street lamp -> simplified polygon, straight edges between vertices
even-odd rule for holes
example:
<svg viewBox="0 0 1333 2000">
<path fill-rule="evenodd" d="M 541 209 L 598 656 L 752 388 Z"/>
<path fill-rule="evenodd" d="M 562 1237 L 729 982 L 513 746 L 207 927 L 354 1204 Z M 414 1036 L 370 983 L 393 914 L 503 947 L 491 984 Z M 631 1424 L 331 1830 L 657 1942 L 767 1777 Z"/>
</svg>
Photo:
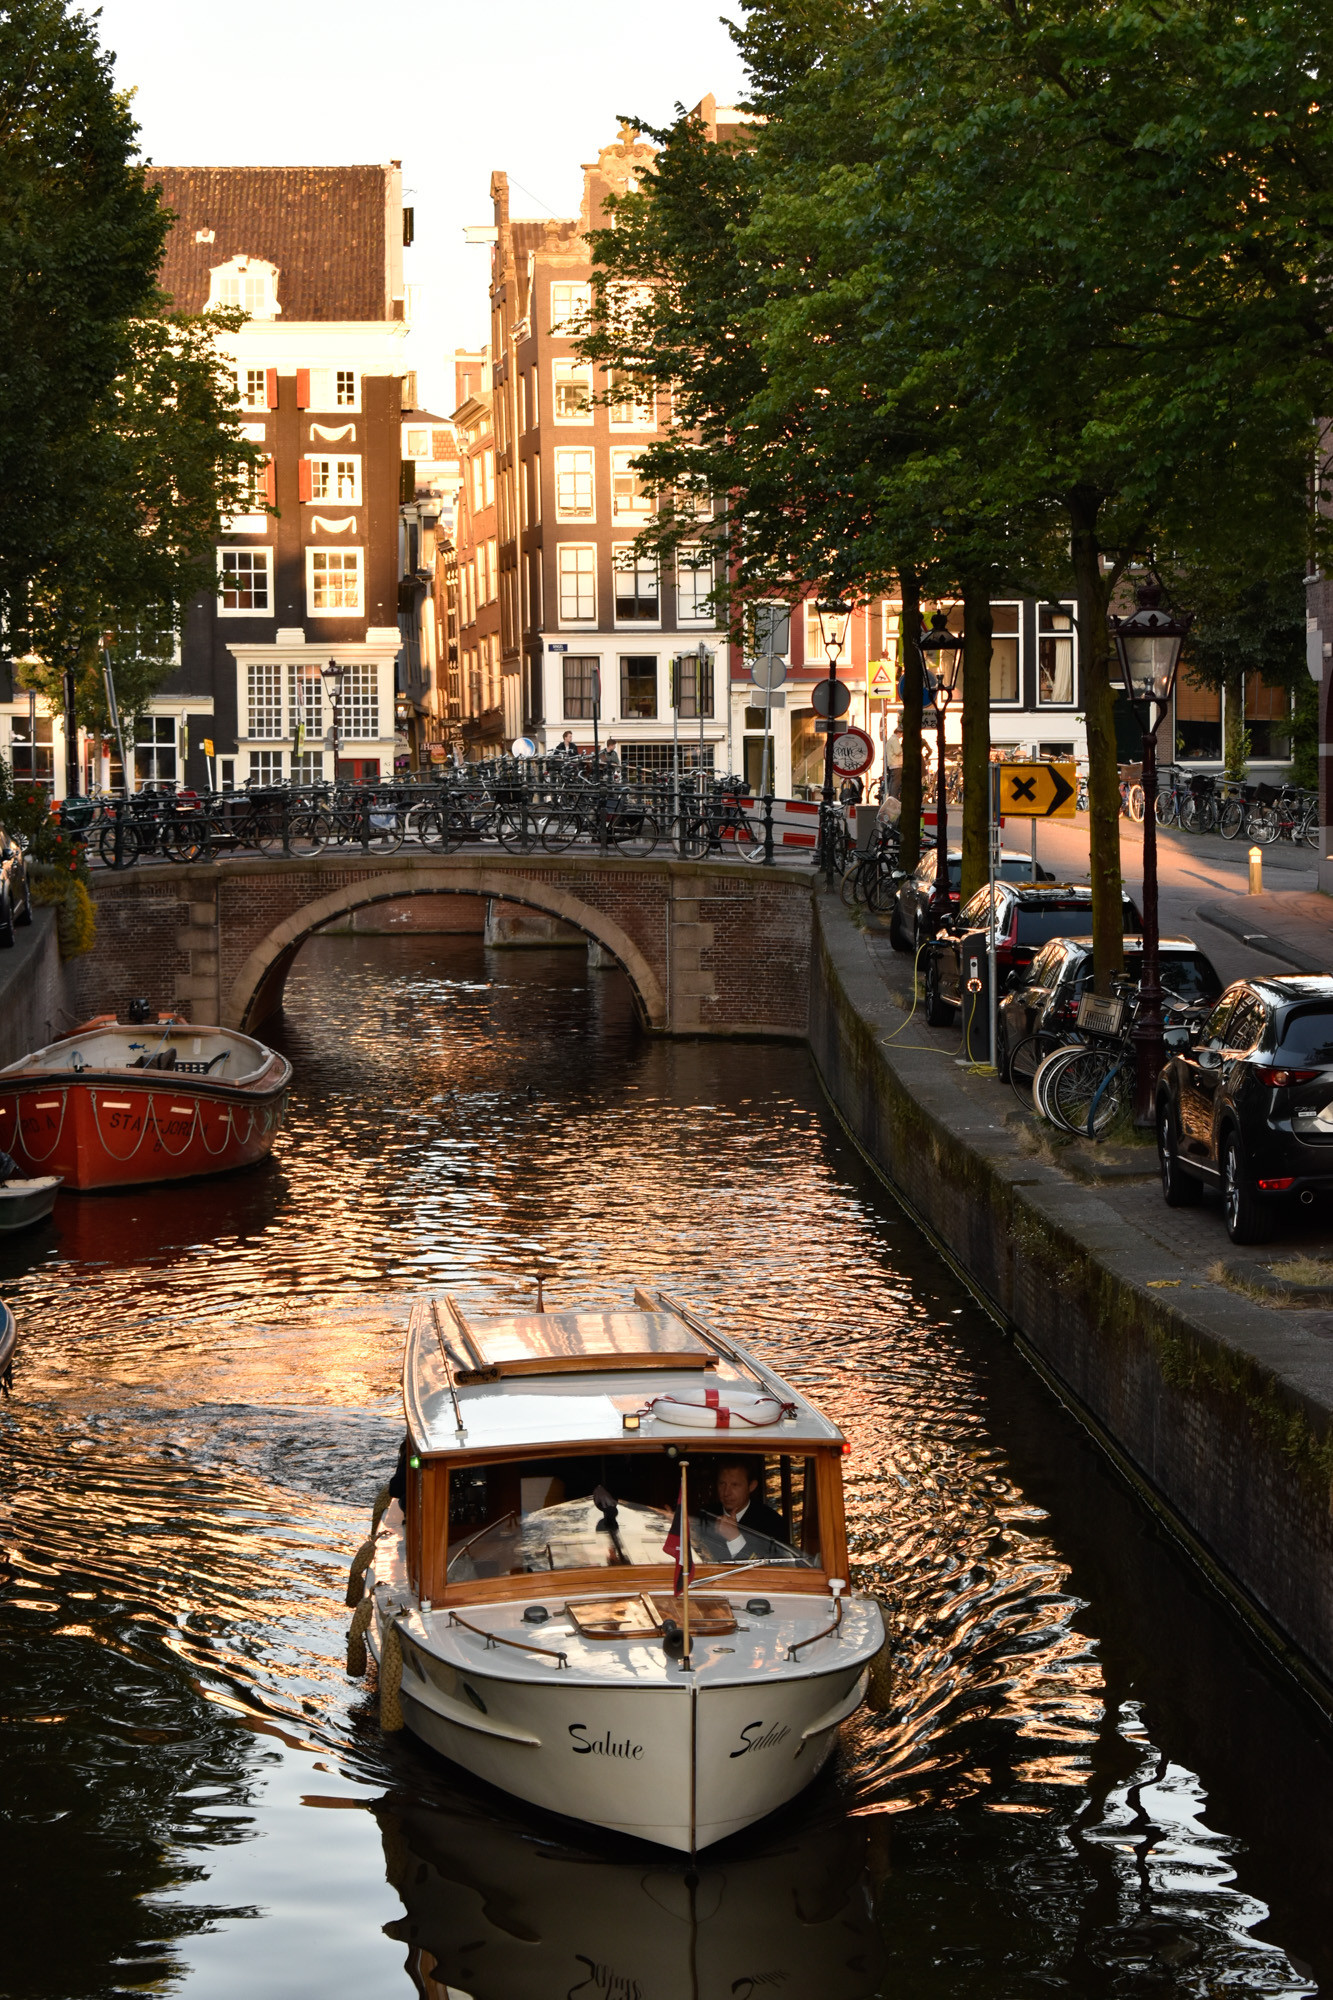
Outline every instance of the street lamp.
<svg viewBox="0 0 1333 2000">
<path fill-rule="evenodd" d="M 828 703 L 825 715 L 827 729 L 823 799 L 826 806 L 834 803 L 833 767 L 833 746 L 835 730 L 835 704 L 834 687 L 837 680 L 837 664 L 845 645 L 852 606 L 840 598 L 819 602 L 816 607 L 822 643 L 828 662 Z"/>
<path fill-rule="evenodd" d="M 1160 609 L 1161 585 L 1153 578 L 1138 586 L 1136 610 L 1125 618 L 1110 616 L 1109 621 L 1123 689 L 1139 720 L 1142 749 L 1143 824 L 1142 959 L 1139 1009 L 1133 1033 L 1135 1052 L 1134 1125 L 1147 1130 L 1155 1124 L 1155 1084 L 1165 1059 L 1160 976 L 1156 834 L 1157 732 L 1170 703 L 1184 642 L 1193 620 L 1189 615 L 1177 618 Z"/>
<path fill-rule="evenodd" d="M 328 688 L 332 709 L 333 780 L 336 785 L 338 774 L 337 770 L 339 749 L 341 696 L 348 667 L 331 659 L 326 666 L 320 669 L 321 677 Z"/>
<path fill-rule="evenodd" d="M 946 614 L 938 610 L 932 616 L 930 632 L 919 639 L 924 676 L 936 714 L 936 876 L 929 914 L 938 925 L 949 911 L 948 851 L 948 808 L 945 736 L 947 706 L 956 688 L 961 663 L 964 640 L 949 630 Z"/>
</svg>

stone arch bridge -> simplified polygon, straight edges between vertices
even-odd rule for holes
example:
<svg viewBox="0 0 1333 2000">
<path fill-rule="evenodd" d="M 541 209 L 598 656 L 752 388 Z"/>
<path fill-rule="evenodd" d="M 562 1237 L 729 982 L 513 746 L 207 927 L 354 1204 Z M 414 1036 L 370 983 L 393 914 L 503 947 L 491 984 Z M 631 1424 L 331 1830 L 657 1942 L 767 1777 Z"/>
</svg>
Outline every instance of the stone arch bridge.
<svg viewBox="0 0 1333 2000">
<path fill-rule="evenodd" d="M 306 937 L 342 916 L 371 905 L 422 896 L 483 898 L 544 913 L 583 932 L 626 971 L 644 1024 L 656 1033 L 805 1036 L 812 935 L 812 873 L 806 868 L 590 854 L 515 856 L 488 850 L 443 857 L 403 854 L 390 857 L 239 858 L 183 867 L 160 863 L 120 873 L 93 871 L 99 940 L 93 953 L 69 965 L 75 1004 L 88 1013 L 124 1008 L 130 997 L 145 996 L 155 1008 L 174 1007 L 195 1020 L 254 1030 L 280 1009 L 287 973 Z"/>
</svg>

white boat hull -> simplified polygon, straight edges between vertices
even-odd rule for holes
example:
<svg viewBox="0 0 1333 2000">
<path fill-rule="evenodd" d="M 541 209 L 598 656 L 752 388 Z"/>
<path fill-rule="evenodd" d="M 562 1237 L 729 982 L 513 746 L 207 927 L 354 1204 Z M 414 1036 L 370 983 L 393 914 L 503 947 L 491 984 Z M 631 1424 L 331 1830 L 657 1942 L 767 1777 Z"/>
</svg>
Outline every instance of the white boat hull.
<svg viewBox="0 0 1333 2000">
<path fill-rule="evenodd" d="M 782 1601 L 779 1616 L 761 1634 L 743 1625 L 734 1646 L 701 1641 L 692 1673 L 665 1658 L 660 1645 L 604 1642 L 597 1651 L 539 1627 L 540 1644 L 568 1649 L 567 1668 L 502 1648 L 450 1625 L 444 1612 L 409 1612 L 397 1621 L 403 1650 L 402 1704 L 405 1723 L 420 1739 L 481 1779 L 536 1806 L 677 1851 L 695 1853 L 760 1820 L 797 1795 L 817 1774 L 835 1748 L 839 1726 L 864 1697 L 867 1666 L 883 1637 L 879 1612 L 872 1603 L 849 1603 L 839 1633 L 809 1646 L 807 1659 L 793 1662 L 784 1657 L 789 1636 L 816 1632 L 831 1619 L 830 1599 L 810 1596 Z M 516 1607 L 506 1607 L 505 1631 L 512 1631 Z M 383 1643 L 383 1620 L 376 1618 L 376 1651 Z"/>
<path fill-rule="evenodd" d="M 63 1177 L 59 1175 L 48 1175 L 31 1179 L 10 1181 L 0 1184 L 0 1234 L 14 1232 L 37 1225 L 51 1215 Z"/>
</svg>

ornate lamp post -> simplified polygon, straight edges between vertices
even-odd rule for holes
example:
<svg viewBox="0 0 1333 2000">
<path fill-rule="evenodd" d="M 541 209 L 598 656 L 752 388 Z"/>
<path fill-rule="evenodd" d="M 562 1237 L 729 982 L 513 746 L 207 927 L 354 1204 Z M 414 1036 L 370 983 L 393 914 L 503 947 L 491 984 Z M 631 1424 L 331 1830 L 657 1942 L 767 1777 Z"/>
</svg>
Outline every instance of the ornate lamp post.
<svg viewBox="0 0 1333 2000">
<path fill-rule="evenodd" d="M 329 693 L 332 712 L 333 782 L 337 782 L 337 770 L 340 742 L 340 715 L 342 691 L 348 669 L 346 665 L 331 660 L 320 671 Z"/>
<path fill-rule="evenodd" d="M 838 598 L 818 602 L 817 611 L 822 642 L 828 661 L 828 704 L 825 714 L 827 728 L 823 796 L 824 803 L 829 806 L 834 802 L 833 767 L 833 751 L 835 708 L 834 688 L 837 681 L 837 665 L 845 644 L 852 606 Z"/>
<path fill-rule="evenodd" d="M 942 920 L 950 908 L 948 870 L 948 807 L 945 744 L 946 715 L 949 702 L 955 690 L 962 660 L 963 638 L 949 631 L 946 613 L 937 611 L 932 615 L 931 630 L 919 640 L 926 684 L 930 692 L 936 718 L 936 878 L 930 913 L 936 924 Z"/>
<path fill-rule="evenodd" d="M 1156 848 L 1157 732 L 1170 703 L 1184 642 L 1193 619 L 1189 616 L 1177 618 L 1160 609 L 1161 586 L 1154 578 L 1138 586 L 1136 610 L 1125 618 L 1109 617 L 1122 687 L 1139 720 L 1142 745 L 1142 781 L 1145 805 L 1143 822 L 1142 961 L 1139 1010 L 1133 1033 L 1135 1048 L 1134 1122 L 1137 1127 L 1151 1129 L 1155 1121 L 1155 1084 L 1165 1058 L 1160 977 L 1157 860 Z"/>
</svg>

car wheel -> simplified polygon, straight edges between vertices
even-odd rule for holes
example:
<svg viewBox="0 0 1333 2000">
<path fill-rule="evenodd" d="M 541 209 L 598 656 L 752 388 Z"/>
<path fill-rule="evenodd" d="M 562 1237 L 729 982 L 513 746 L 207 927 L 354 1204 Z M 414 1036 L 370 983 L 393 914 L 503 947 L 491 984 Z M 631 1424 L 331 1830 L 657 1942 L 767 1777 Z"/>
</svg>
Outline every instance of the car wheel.
<svg viewBox="0 0 1333 2000">
<path fill-rule="evenodd" d="M 927 958 L 924 979 L 924 1010 L 927 1023 L 933 1027 L 944 1027 L 952 1024 L 952 1010 L 941 996 L 938 954 L 932 951 Z"/>
<path fill-rule="evenodd" d="M 1158 1108 L 1157 1138 L 1163 1198 L 1169 1207 L 1176 1208 L 1197 1205 L 1202 1192 L 1201 1183 L 1181 1166 L 1179 1156 L 1179 1139 L 1176 1115 L 1168 1099 L 1163 1099 Z"/>
<path fill-rule="evenodd" d="M 890 917 L 888 936 L 892 949 L 905 954 L 912 948 L 903 929 L 899 910 L 896 899 Z"/>
<path fill-rule="evenodd" d="M 14 926 L 12 906 L 8 890 L 0 898 L 0 948 L 12 948 L 15 944 Z"/>
<path fill-rule="evenodd" d="M 1224 1219 L 1229 1239 L 1237 1244 L 1256 1244 L 1266 1242 L 1272 1233 L 1273 1217 L 1271 1209 L 1256 1195 L 1246 1174 L 1244 1161 L 1237 1135 L 1230 1131 L 1226 1136 L 1223 1147 L 1222 1182 Z"/>
</svg>

